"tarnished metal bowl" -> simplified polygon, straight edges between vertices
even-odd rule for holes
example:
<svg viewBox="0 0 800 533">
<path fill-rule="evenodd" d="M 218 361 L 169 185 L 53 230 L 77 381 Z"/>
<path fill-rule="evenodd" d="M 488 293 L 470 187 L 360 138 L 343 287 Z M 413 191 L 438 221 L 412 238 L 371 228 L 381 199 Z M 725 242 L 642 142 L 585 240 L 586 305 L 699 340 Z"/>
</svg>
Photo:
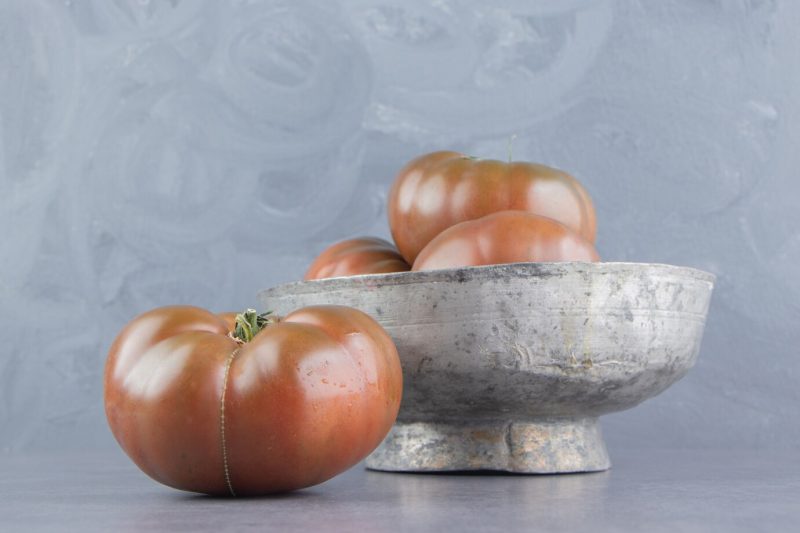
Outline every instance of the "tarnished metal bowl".
<svg viewBox="0 0 800 533">
<path fill-rule="evenodd" d="M 290 283 L 262 291 L 258 296 L 263 307 L 282 315 L 302 306 L 318 304 L 345 304 L 366 311 L 385 327 L 397 345 L 404 373 L 404 395 L 397 423 L 383 443 L 366 461 L 369 468 L 394 471 L 494 470 L 535 473 L 594 471 L 608 469 L 609 459 L 597 420 L 602 414 L 628 409 L 664 390 L 688 372 L 698 355 L 715 276 L 692 268 L 655 264 L 617 263 L 522 263 L 505 265 L 361 276 Z"/>
</svg>

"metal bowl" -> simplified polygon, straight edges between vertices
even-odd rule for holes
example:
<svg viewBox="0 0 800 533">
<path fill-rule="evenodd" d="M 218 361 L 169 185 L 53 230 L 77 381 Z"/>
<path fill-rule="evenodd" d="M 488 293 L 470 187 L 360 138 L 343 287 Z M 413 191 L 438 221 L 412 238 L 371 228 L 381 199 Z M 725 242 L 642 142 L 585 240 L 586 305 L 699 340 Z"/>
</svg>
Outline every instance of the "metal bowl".
<svg viewBox="0 0 800 533">
<path fill-rule="evenodd" d="M 260 292 L 259 299 L 264 308 L 283 315 L 299 307 L 317 304 L 342 304 L 362 309 L 382 324 L 397 344 L 404 373 L 404 395 L 397 423 L 379 448 L 367 460 L 368 468 L 393 471 L 495 470 L 524 473 L 550 473 L 606 470 L 611 465 L 598 423 L 599 415 L 630 408 L 659 393 L 683 376 L 697 359 L 715 276 L 696 269 L 657 264 L 617 263 L 519 263 L 504 265 L 349 277 L 289 283 Z"/>
</svg>

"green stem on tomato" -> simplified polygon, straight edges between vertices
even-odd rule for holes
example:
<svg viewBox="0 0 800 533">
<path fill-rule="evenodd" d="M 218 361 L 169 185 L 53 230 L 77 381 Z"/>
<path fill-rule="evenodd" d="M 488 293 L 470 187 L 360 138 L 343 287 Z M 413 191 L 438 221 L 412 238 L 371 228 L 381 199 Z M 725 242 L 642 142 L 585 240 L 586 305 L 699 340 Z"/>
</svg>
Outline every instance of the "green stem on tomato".
<svg viewBox="0 0 800 533">
<path fill-rule="evenodd" d="M 249 342 L 264 328 L 275 322 L 274 318 L 270 316 L 271 311 L 259 315 L 255 309 L 248 309 L 243 312 L 236 315 L 235 320 L 235 325 L 233 337 L 243 342 Z"/>
</svg>

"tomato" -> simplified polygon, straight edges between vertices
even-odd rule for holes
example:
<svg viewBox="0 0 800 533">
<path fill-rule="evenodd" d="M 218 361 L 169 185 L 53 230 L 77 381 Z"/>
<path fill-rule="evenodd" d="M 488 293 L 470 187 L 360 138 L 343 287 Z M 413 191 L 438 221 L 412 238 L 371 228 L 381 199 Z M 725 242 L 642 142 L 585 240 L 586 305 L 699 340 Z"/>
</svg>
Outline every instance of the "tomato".
<svg viewBox="0 0 800 533">
<path fill-rule="evenodd" d="M 234 331 L 236 323 L 236 318 L 239 313 L 233 312 L 224 312 L 222 313 L 218 313 L 218 316 L 223 319 L 227 327 L 228 331 Z"/>
<path fill-rule="evenodd" d="M 174 488 L 210 494 L 255 495 L 303 488 L 325 481 L 360 461 L 381 442 L 397 417 L 402 391 L 402 374 L 397 351 L 389 336 L 372 318 L 358 310 L 340 306 L 317 306 L 300 309 L 279 320 L 249 310 L 237 319 L 236 339 L 220 316 L 196 307 L 175 306 L 156 309 L 137 317 L 124 328 L 111 347 L 105 370 L 105 409 L 110 428 L 123 449 L 142 470 L 156 480 Z"/>
<path fill-rule="evenodd" d="M 596 229 L 595 211 L 589 194 L 577 180 L 565 172 L 539 164 L 523 162 L 505 162 L 472 158 L 456 152 L 440 151 L 425 155 L 411 161 L 398 174 L 392 186 L 388 199 L 389 222 L 393 238 L 402 256 L 412 265 L 421 250 L 438 234 L 457 223 L 478 218 L 503 210 L 521 210 L 553 218 L 577 232 L 588 241 L 594 244 Z"/>
<path fill-rule="evenodd" d="M 431 241 L 419 254 L 413 266 L 414 271 L 520 262 L 573 261 L 598 261 L 599 257 L 593 245 L 578 234 L 556 220 L 522 211 L 502 211 L 474 220 L 459 223 L 445 230 Z"/>
<path fill-rule="evenodd" d="M 335 244 L 323 251 L 315 260 L 306 273 L 304 279 L 308 280 L 341 276 L 409 271 L 410 266 L 399 253 L 395 246 L 383 239 L 372 237 L 362 237 L 343 241 Z"/>
</svg>

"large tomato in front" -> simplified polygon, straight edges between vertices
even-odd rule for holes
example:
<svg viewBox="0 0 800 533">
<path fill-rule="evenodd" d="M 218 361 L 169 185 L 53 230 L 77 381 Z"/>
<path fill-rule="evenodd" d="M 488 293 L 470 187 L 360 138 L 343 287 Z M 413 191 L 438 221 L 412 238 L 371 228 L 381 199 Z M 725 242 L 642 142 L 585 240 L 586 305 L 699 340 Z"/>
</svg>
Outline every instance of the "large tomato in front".
<svg viewBox="0 0 800 533">
<path fill-rule="evenodd" d="M 577 180 L 563 171 L 535 163 L 519 162 L 505 162 L 472 158 L 456 152 L 440 151 L 424 155 L 408 163 L 397 175 L 388 198 L 388 215 L 393 238 L 402 256 L 412 265 L 423 248 L 441 232 L 458 223 L 483 217 L 492 213 L 507 210 L 522 210 L 554 219 L 576 232 L 588 242 L 594 243 L 596 230 L 595 211 L 589 194 Z"/>
<path fill-rule="evenodd" d="M 110 349 L 105 372 L 105 407 L 110 428 L 123 449 L 144 472 L 164 484 L 180 489 L 211 494 L 253 495 L 297 489 L 323 482 L 360 461 L 380 443 L 394 423 L 401 401 L 402 377 L 397 351 L 388 334 L 371 318 L 358 310 L 335 305 L 302 308 L 277 321 L 260 317 L 262 329 L 246 342 L 234 338 L 222 317 L 196 307 L 176 306 L 156 309 L 136 318 L 121 332 Z"/>
</svg>

